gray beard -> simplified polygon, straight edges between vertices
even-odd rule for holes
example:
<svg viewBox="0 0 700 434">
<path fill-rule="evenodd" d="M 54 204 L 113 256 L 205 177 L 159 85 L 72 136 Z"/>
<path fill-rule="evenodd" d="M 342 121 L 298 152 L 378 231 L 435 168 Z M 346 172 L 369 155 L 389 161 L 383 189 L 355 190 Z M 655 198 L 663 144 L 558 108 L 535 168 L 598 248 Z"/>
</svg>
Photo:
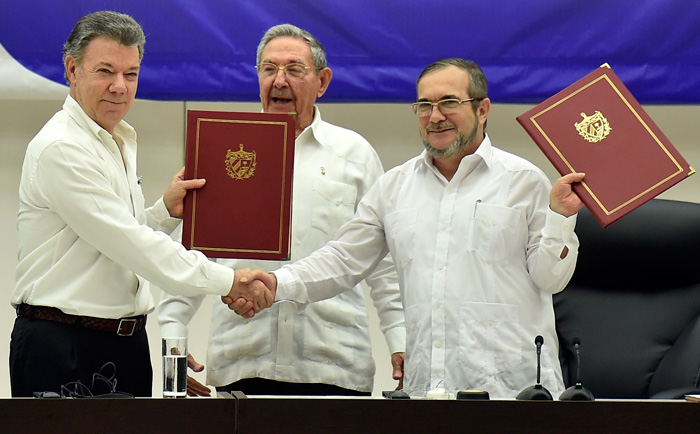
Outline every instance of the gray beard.
<svg viewBox="0 0 700 434">
<path fill-rule="evenodd" d="M 423 138 L 423 143 L 428 155 L 429 155 L 436 159 L 449 159 L 463 153 L 475 139 L 477 133 L 478 123 L 471 132 L 471 133 L 468 137 L 463 133 L 459 133 L 455 141 L 446 149 L 437 149 L 430 144 L 427 139 Z"/>
</svg>

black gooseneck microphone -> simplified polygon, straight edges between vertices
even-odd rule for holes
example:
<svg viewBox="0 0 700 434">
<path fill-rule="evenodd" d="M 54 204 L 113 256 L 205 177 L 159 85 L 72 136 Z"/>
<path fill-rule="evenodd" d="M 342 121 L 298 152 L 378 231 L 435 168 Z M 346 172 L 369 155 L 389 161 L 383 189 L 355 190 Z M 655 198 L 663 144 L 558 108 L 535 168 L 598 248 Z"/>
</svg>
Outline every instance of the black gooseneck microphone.
<svg viewBox="0 0 700 434">
<path fill-rule="evenodd" d="M 540 381 L 541 361 L 540 363 L 541 349 L 544 341 L 543 336 L 539 335 L 535 338 L 535 342 L 537 351 L 537 373 L 535 385 L 525 388 L 516 396 L 516 400 L 553 400 L 551 393 L 547 389 L 543 387 Z"/>
<path fill-rule="evenodd" d="M 575 385 L 568 388 L 560 395 L 559 400 L 564 401 L 594 401 L 594 396 L 589 390 L 583 387 L 580 378 L 580 347 L 581 343 L 579 337 L 574 337 L 572 340 L 572 344 L 575 350 L 577 366 L 576 367 L 576 381 Z"/>
</svg>

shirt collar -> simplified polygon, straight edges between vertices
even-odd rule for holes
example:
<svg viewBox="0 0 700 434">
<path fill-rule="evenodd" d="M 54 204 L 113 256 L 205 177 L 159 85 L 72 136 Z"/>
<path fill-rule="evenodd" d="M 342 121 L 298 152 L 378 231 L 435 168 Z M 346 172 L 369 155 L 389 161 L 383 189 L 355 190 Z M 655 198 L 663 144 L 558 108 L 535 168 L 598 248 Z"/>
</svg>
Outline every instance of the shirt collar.
<svg viewBox="0 0 700 434">
<path fill-rule="evenodd" d="M 312 144 L 316 146 L 328 146 L 335 138 L 333 132 L 328 123 L 323 121 L 319 108 L 314 105 L 314 117 L 312 122 L 299 136 L 296 141 L 297 146 L 311 145 Z"/>
<path fill-rule="evenodd" d="M 490 165 L 492 161 L 492 145 L 489 138 L 488 134 L 484 134 L 484 138 L 479 146 L 473 155 L 480 157 L 487 165 Z"/>
<path fill-rule="evenodd" d="M 110 136 L 109 132 L 99 125 L 91 118 L 87 114 L 76 100 L 70 95 L 68 95 L 64 103 L 63 108 L 77 123 L 92 133 L 97 137 L 101 137 L 104 135 Z M 122 137 L 127 141 L 135 142 L 136 138 L 136 132 L 129 124 L 122 120 L 116 126 L 114 130 L 114 135 L 118 135 Z"/>
<path fill-rule="evenodd" d="M 318 140 L 319 132 L 319 127 L 322 122 L 320 111 L 317 106 L 314 106 L 314 114 L 313 118 L 312 123 L 303 130 L 299 137 L 302 137 L 302 135 L 309 134 Z"/>
<path fill-rule="evenodd" d="M 462 158 L 459 169 L 458 169 L 457 173 L 461 172 L 463 167 L 474 164 L 470 162 L 476 159 L 483 160 L 488 167 L 492 161 L 492 146 L 488 134 L 485 134 L 481 143 L 475 152 Z M 433 157 L 427 154 L 427 150 L 424 150 L 420 155 L 419 161 L 432 169 L 432 170 L 437 171 L 433 163 Z"/>
</svg>

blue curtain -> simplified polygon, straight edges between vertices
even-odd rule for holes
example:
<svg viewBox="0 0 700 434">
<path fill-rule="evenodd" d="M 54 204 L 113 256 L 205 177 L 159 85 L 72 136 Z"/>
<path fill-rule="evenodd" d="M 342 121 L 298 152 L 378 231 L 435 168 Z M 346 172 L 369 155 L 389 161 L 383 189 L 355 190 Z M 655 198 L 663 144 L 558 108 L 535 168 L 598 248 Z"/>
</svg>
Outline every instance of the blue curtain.
<svg viewBox="0 0 700 434">
<path fill-rule="evenodd" d="M 287 21 L 310 31 L 324 44 L 334 76 L 323 102 L 408 102 L 415 99 L 415 79 L 424 66 L 443 57 L 461 57 L 474 60 L 483 67 L 490 84 L 490 97 L 497 103 L 538 103 L 604 63 L 609 63 L 641 103 L 700 104 L 700 2 L 681 0 L 480 0 L 420 0 L 262 0 L 244 1 L 222 0 L 118 0 L 80 1 L 26 0 L 7 2 L 1 7 L 0 43 L 21 65 L 56 82 L 63 83 L 62 46 L 76 21 L 84 14 L 104 8 L 128 13 L 142 24 L 148 37 L 137 97 L 157 100 L 258 101 L 258 87 L 254 66 L 257 43 L 267 27 Z"/>
</svg>

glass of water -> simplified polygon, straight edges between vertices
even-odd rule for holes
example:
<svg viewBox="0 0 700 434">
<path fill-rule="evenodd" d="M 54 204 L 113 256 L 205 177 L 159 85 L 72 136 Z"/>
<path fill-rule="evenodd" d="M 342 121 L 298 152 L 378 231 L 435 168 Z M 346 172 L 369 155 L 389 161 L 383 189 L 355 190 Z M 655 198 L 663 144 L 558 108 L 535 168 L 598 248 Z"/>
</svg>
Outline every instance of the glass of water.
<svg viewBox="0 0 700 434">
<path fill-rule="evenodd" d="M 163 374 L 163 397 L 168 398 L 174 397 L 179 398 L 183 398 L 187 396 L 187 337 L 162 337 L 162 344 Z"/>
</svg>

